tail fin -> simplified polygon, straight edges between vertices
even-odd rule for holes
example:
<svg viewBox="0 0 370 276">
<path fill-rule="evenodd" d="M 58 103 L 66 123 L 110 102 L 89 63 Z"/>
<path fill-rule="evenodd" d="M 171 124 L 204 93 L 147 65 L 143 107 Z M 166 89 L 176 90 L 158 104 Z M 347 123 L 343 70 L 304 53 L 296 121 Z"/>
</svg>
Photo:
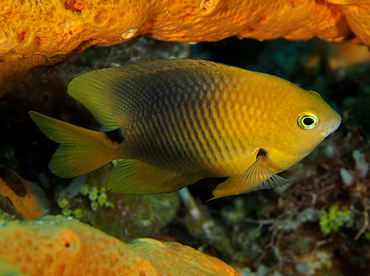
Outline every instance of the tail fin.
<svg viewBox="0 0 370 276">
<path fill-rule="evenodd" d="M 32 119 L 43 133 L 49 138 L 54 141 L 61 144 L 53 155 L 49 166 L 50 170 L 57 176 L 65 178 L 70 178 L 88 173 L 101 167 L 114 159 L 113 156 L 113 151 L 104 133 L 83 128 L 49 117 L 33 111 L 28 112 Z"/>
</svg>

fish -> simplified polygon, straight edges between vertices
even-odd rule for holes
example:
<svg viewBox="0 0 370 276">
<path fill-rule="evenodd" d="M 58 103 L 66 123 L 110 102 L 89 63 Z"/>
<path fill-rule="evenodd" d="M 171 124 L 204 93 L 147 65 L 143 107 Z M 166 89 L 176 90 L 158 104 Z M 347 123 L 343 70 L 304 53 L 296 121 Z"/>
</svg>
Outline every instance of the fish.
<svg viewBox="0 0 370 276">
<path fill-rule="evenodd" d="M 49 168 L 56 175 L 63 178 L 71 178 L 91 172 L 111 162 L 114 164 L 106 185 L 107 191 L 124 194 L 151 194 L 173 192 L 205 178 L 226 177 L 225 181 L 217 185 L 213 192 L 213 199 L 286 185 L 292 181 L 277 175 L 308 155 L 317 145 L 338 128 L 341 122 L 341 116 L 327 104 L 317 92 L 303 89 L 287 80 L 266 74 L 204 60 L 180 59 L 176 60 L 161 60 L 87 72 L 73 79 L 68 86 L 67 93 L 87 108 L 102 127 L 103 131 L 86 129 L 33 111 L 28 112 L 32 119 L 46 136 L 60 144 L 50 161 Z"/>
</svg>

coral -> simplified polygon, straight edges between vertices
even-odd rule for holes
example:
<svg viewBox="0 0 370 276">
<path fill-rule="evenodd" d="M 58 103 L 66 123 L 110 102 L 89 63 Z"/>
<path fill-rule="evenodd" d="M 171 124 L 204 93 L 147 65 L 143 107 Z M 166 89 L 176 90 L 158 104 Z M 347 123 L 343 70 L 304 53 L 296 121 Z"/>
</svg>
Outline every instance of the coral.
<svg viewBox="0 0 370 276">
<path fill-rule="evenodd" d="M 171 242 L 164 243 L 151 239 L 143 239 L 135 240 L 129 244 L 125 244 L 120 241 L 76 220 L 59 216 L 46 216 L 37 220 L 21 222 L 0 221 L 1 234 L 0 239 L 0 271 L 8 270 L 16 275 L 20 275 L 17 270 L 29 276 L 35 275 L 39 276 L 46 275 L 66 275 L 70 276 L 77 275 L 125 275 L 130 276 L 151 275 L 240 275 L 235 270 L 218 259 L 204 254 L 190 247 Z"/>
<path fill-rule="evenodd" d="M 309 39 L 315 36 L 328 41 L 339 41 L 352 40 L 369 45 L 370 39 L 368 24 L 368 5 L 337 0 L 323 1 L 288 1 L 284 2 L 273 0 L 266 1 L 262 4 L 258 1 L 239 0 L 230 2 L 217 0 L 187 1 L 139 1 L 120 0 L 112 2 L 93 0 L 65 1 L 55 0 L 46 1 L 37 0 L 8 0 L 0 2 L 0 45 L 0 56 L 1 88 L 6 88 L 18 80 L 33 66 L 54 64 L 63 61 L 93 45 L 106 46 L 119 44 L 139 35 L 147 35 L 159 40 L 188 42 L 201 41 L 216 41 L 232 36 L 260 39 L 271 39 L 282 37 L 289 39 Z M 3 89 L 0 95 L 6 93 Z"/>
<path fill-rule="evenodd" d="M 49 207 L 44 193 L 38 186 L 38 184 L 27 181 L 14 172 L 0 165 L 0 210 L 3 218 L 33 219 L 34 218 L 41 217 L 48 207 Z"/>
</svg>

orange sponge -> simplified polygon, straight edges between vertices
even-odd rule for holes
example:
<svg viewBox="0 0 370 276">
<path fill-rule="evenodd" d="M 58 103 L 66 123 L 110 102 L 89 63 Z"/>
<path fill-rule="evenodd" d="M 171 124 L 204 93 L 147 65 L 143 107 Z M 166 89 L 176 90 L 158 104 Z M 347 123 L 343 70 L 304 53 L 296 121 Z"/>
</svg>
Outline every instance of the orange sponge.
<svg viewBox="0 0 370 276">
<path fill-rule="evenodd" d="M 232 268 L 218 259 L 204 254 L 192 248 L 171 242 L 164 243 L 150 239 L 142 239 L 136 240 L 130 244 L 126 244 L 102 232 L 74 219 L 61 216 L 46 216 L 39 219 L 30 221 L 0 221 L 0 271 L 4 271 L 2 266 L 13 267 L 26 275 L 33 276 L 52 275 L 56 276 L 63 275 L 73 276 L 90 275 L 123 275 L 130 276 L 161 275 L 240 275 Z"/>
<path fill-rule="evenodd" d="M 3 0 L 0 4 L 0 46 L 0 56 L 23 57 L 29 57 L 36 54 L 44 55 L 50 58 L 59 55 L 64 55 L 80 47 L 82 49 L 92 45 L 106 46 L 121 43 L 135 36 L 143 34 L 165 41 L 217 41 L 230 36 L 238 36 L 259 39 L 271 39 L 282 37 L 289 39 L 308 39 L 314 36 L 331 41 L 343 40 L 351 33 L 341 6 L 324 1 L 304 0 L 300 1 L 288 0 L 274 0 L 258 1 L 242 0 L 228 1 L 212 0 L 156 1 L 138 0 L 134 1 L 128 0 L 105 1 L 97 0 Z M 339 2 L 344 0 L 329 0 Z"/>
<path fill-rule="evenodd" d="M 0 166 L 0 208 L 10 214 L 19 219 L 24 219 L 28 220 L 42 216 L 43 212 L 46 212 L 49 207 L 49 204 L 43 191 L 37 184 L 24 179 L 14 172 L 4 166 Z"/>
<path fill-rule="evenodd" d="M 354 41 L 362 43 L 370 47 L 370 2 L 366 1 L 356 0 L 328 0 L 329 3 L 334 4 L 339 6 L 344 14 L 347 22 L 350 28 L 355 35 Z"/>
<path fill-rule="evenodd" d="M 92 45 L 108 46 L 124 42 L 135 36 L 145 35 L 164 41 L 194 42 L 201 41 L 217 41 L 232 36 L 259 39 L 272 39 L 282 37 L 289 39 L 309 39 L 315 36 L 330 42 L 353 41 L 370 46 L 370 5 L 358 0 L 241 0 L 226 1 L 216 0 L 187 0 L 179 1 L 163 0 L 159 1 L 149 0 L 117 0 L 113 1 L 85 0 L 1 0 L 0 8 L 0 96 L 9 90 L 10 85 L 17 81 L 26 73 L 30 66 L 49 65 L 60 62 Z"/>
</svg>

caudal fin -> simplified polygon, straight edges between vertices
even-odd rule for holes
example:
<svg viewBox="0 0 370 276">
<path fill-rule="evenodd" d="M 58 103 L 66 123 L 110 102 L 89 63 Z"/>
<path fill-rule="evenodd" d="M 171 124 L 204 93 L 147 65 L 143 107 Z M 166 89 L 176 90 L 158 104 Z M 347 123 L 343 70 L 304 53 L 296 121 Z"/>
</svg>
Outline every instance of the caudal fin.
<svg viewBox="0 0 370 276">
<path fill-rule="evenodd" d="M 88 173 L 101 167 L 114 159 L 112 150 L 104 133 L 83 128 L 49 117 L 33 111 L 28 112 L 32 119 L 43 133 L 49 138 L 54 141 L 61 144 L 53 155 L 49 165 L 50 170 L 57 176 L 65 178 L 70 178 Z"/>
</svg>

